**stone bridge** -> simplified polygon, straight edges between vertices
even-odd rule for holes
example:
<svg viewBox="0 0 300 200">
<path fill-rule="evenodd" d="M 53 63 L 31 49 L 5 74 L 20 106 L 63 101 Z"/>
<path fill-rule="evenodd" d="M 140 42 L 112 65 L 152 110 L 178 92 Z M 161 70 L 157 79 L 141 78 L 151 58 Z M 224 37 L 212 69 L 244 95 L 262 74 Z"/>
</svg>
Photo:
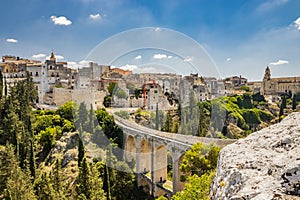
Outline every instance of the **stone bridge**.
<svg viewBox="0 0 300 200">
<path fill-rule="evenodd" d="M 163 132 L 147 128 L 114 115 L 116 124 L 123 128 L 124 138 L 125 159 L 129 162 L 135 163 L 135 171 L 137 178 L 137 182 L 138 186 L 142 186 L 148 192 L 155 197 L 165 195 L 169 197 L 178 191 L 182 190 L 184 186 L 184 182 L 179 181 L 182 174 L 179 168 L 184 154 L 192 145 L 200 142 L 208 145 L 212 143 L 220 147 L 223 147 L 235 141 L 236 140 L 198 137 L 190 135 L 185 135 Z M 168 157 L 169 159 L 169 163 L 172 163 L 172 181 L 167 180 L 168 168 Z"/>
</svg>

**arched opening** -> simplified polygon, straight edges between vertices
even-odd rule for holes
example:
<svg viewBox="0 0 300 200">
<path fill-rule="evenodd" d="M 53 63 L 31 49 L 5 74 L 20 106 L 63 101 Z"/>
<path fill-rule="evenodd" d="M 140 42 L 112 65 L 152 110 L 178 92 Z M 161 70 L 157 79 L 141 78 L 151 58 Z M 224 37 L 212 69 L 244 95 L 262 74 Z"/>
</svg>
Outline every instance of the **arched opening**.
<svg viewBox="0 0 300 200">
<path fill-rule="evenodd" d="M 124 155 L 125 159 L 131 168 L 133 169 L 134 165 L 135 167 L 135 164 L 136 160 L 135 162 L 136 157 L 135 159 L 136 153 L 136 142 L 134 137 L 133 136 L 129 136 L 126 138 L 125 147 L 125 151 Z"/>
<path fill-rule="evenodd" d="M 150 173 L 151 169 L 151 148 L 149 142 L 145 141 L 147 140 L 142 140 L 140 146 L 140 161 L 139 159 L 140 172 L 144 172 L 142 173 L 146 174 Z"/>
<path fill-rule="evenodd" d="M 167 159 L 167 150 L 165 146 L 163 145 L 161 146 L 159 146 L 154 153 L 154 165 L 155 173 L 154 182 L 158 183 L 163 184 L 167 181 L 167 164 L 168 166 Z"/>
<path fill-rule="evenodd" d="M 178 171 L 177 169 L 179 179 L 178 182 L 178 191 L 182 191 L 184 188 L 184 184 L 185 186 L 186 181 L 184 177 L 187 175 L 185 174 L 182 172 L 181 173 L 180 166 L 181 165 L 184 155 L 184 154 L 180 156 L 178 160 Z"/>
<path fill-rule="evenodd" d="M 150 190 L 151 190 L 149 183 L 144 179 L 140 179 L 138 186 L 142 188 L 146 193 L 150 194 Z"/>
</svg>

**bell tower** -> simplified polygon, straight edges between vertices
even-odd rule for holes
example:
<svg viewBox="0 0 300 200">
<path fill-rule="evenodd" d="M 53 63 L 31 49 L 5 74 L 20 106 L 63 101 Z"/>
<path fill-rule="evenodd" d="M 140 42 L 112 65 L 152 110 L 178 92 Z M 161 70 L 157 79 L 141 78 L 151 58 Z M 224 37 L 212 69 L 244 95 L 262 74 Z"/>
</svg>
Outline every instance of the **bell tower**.
<svg viewBox="0 0 300 200">
<path fill-rule="evenodd" d="M 52 50 L 50 57 L 50 61 L 56 62 L 56 59 L 53 51 Z"/>
<path fill-rule="evenodd" d="M 264 81 L 267 81 L 271 79 L 271 75 L 269 67 L 267 65 L 266 71 L 265 69 Z"/>
</svg>

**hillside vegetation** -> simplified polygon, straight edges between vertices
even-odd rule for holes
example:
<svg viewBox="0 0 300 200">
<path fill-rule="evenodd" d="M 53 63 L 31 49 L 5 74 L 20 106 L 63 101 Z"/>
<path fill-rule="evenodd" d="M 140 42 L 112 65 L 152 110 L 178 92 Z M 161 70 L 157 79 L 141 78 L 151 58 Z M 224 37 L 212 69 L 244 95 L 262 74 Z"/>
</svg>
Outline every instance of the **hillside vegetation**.
<svg viewBox="0 0 300 200">
<path fill-rule="evenodd" d="M 149 199 L 152 198 L 141 189 L 136 187 L 136 181 L 130 167 L 123 159 L 122 154 L 118 154 L 118 147 L 123 147 L 123 131 L 114 123 L 114 118 L 103 109 L 94 111 L 91 107 L 88 111 L 84 103 L 78 105 L 72 102 L 67 103 L 55 111 L 37 110 L 33 109 L 37 94 L 31 78 L 28 75 L 26 80 L 20 81 L 10 88 L 5 85 L 6 96 L 0 96 L 0 199 L 24 200 L 71 199 Z"/>
</svg>

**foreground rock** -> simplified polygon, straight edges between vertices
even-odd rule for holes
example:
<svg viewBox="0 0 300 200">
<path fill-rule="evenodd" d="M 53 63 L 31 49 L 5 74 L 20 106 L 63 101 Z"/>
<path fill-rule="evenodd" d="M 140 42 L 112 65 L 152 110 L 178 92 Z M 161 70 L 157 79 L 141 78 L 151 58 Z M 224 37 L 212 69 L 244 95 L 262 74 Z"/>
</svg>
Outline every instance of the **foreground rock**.
<svg viewBox="0 0 300 200">
<path fill-rule="evenodd" d="M 296 199 L 300 198 L 300 113 L 292 113 L 280 123 L 261 130 L 252 134 L 245 139 L 241 139 L 234 143 L 223 148 L 220 154 L 214 183 L 211 189 L 211 195 L 213 200 L 226 199 L 236 200 L 251 199 L 263 200 L 280 199 Z"/>
</svg>

